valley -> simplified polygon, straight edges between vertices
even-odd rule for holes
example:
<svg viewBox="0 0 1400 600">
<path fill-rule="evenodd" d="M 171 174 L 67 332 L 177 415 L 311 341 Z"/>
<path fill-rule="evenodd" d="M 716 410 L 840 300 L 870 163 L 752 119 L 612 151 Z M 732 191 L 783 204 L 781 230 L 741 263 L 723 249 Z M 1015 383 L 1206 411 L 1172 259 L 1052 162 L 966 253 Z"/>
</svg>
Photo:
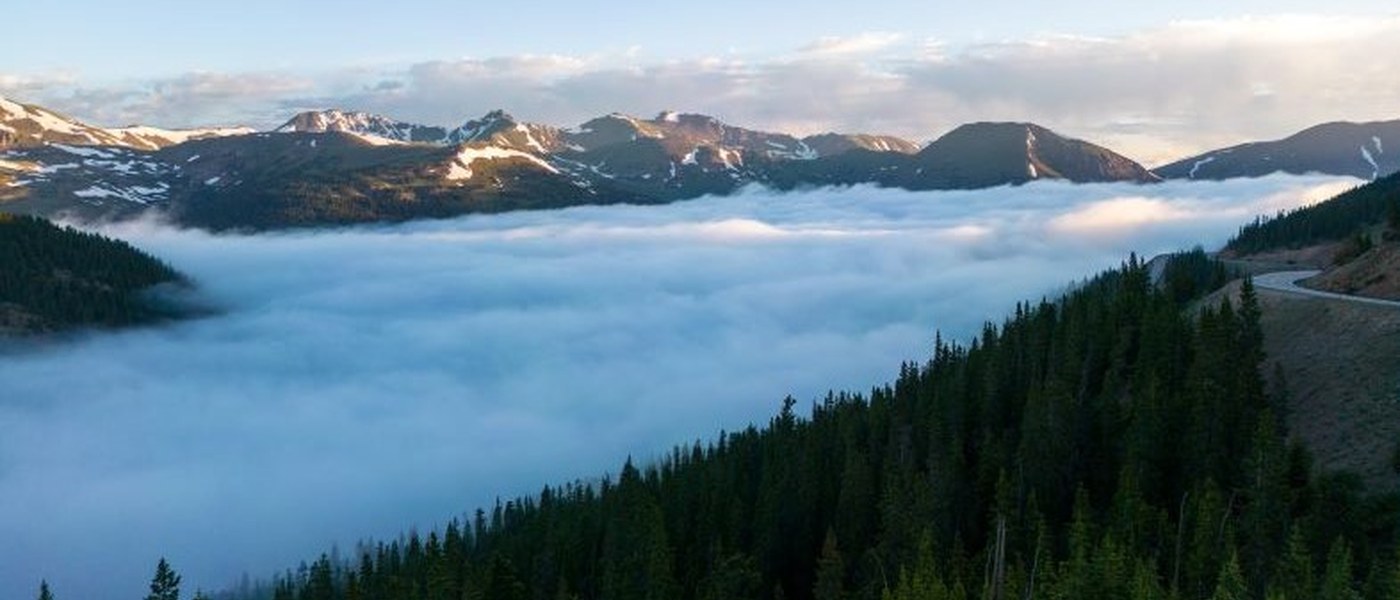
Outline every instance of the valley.
<svg viewBox="0 0 1400 600">
<path fill-rule="evenodd" d="M 1022 3 L 994 0 L 951 7 L 893 0 L 653 5 L 226 0 L 187 4 L 66 0 L 6 5 L 0 60 L 0 599 L 81 600 L 1400 600 L 1400 102 L 1400 10 L 1372 2 Z"/>
</svg>

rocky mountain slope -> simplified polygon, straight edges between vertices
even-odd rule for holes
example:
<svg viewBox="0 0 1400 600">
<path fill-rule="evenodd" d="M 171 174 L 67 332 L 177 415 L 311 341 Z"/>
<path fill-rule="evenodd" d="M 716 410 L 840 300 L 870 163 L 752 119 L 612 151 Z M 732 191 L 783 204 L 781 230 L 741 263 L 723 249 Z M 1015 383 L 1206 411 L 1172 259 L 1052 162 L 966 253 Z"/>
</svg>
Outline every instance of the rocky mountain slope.
<svg viewBox="0 0 1400 600">
<path fill-rule="evenodd" d="M 1256 177 L 1278 172 L 1299 174 L 1316 173 L 1351 176 L 1366 179 L 1375 179 L 1400 170 L 1400 120 L 1361 123 L 1337 122 L 1318 125 L 1279 140 L 1246 143 L 1193 156 L 1155 169 L 1156 174 L 1169 179 L 1225 179 L 1237 177 Z"/>
<path fill-rule="evenodd" d="M 960 127 L 922 150 L 910 142 L 889 136 L 825 134 L 805 138 L 732 126 L 705 115 L 664 112 L 648 120 L 614 112 L 569 129 L 523 122 L 499 110 L 451 128 L 413 124 L 371 114 L 331 110 L 299 113 L 274 131 L 236 135 L 234 130 L 172 132 L 149 128 L 101 129 L 39 108 L 7 103 L 9 142 L 0 151 L 0 207 L 7 211 L 91 219 L 125 218 L 155 210 L 181 224 L 218 229 L 255 229 L 443 217 L 467 213 L 619 202 L 652 203 L 730 193 L 751 184 L 781 188 L 867 184 L 915 189 L 973 188 L 1050 179 L 1148 182 L 1155 178 L 1139 165 L 1108 150 L 1025 123 L 977 124 Z"/>
<path fill-rule="evenodd" d="M 1066 180 L 1077 183 L 1121 181 L 1151 183 L 1160 179 L 1136 162 L 1105 148 L 1080 140 L 1068 138 L 1033 123 L 974 123 L 961 126 L 939 138 L 917 153 L 882 152 L 856 148 L 835 156 L 822 156 L 805 164 L 792 163 L 781 165 L 770 182 L 780 188 L 820 185 L 851 185 L 868 183 L 914 190 L 969 189 L 1023 184 L 1038 180 Z"/>
</svg>

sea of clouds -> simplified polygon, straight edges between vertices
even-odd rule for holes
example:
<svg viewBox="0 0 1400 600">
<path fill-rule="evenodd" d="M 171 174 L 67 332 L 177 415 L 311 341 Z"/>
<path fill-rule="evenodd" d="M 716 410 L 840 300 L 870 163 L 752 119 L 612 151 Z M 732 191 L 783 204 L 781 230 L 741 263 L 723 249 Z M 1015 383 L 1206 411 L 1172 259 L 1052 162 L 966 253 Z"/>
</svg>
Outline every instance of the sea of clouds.
<svg viewBox="0 0 1400 600">
<path fill-rule="evenodd" d="M 0 597 L 28 597 L 46 577 L 61 598 L 130 598 L 142 595 L 157 558 L 165 555 L 185 577 L 186 593 L 229 586 L 243 573 L 264 577 L 331 548 L 433 527 L 484 505 L 553 484 L 615 472 L 628 455 L 647 461 L 677 444 L 766 421 L 789 393 L 805 405 L 832 389 L 866 390 L 895 376 L 901 361 L 925 359 L 937 329 L 948 339 L 967 339 L 987 320 L 1000 321 L 1018 300 L 1034 300 L 1125 259 L 1202 245 L 1216 248 L 1249 218 L 1323 199 L 1358 182 L 1329 177 L 1274 177 L 1251 180 L 1088 185 L 1049 183 L 976 191 L 922 193 L 857 187 L 780 194 L 759 190 L 662 206 L 588 207 L 326 231 L 219 236 L 141 222 L 102 229 L 171 262 L 198 281 L 200 301 L 220 308 L 219 315 L 162 327 L 97 334 L 0 358 Z"/>
</svg>

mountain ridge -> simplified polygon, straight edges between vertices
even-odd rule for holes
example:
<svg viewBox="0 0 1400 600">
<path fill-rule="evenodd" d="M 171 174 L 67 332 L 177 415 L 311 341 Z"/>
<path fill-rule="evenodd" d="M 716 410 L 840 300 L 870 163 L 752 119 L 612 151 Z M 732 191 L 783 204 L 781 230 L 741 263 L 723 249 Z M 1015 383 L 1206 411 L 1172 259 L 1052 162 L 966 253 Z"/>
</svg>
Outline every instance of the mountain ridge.
<svg viewBox="0 0 1400 600">
<path fill-rule="evenodd" d="M 157 210 L 180 224 L 221 229 L 263 229 L 446 217 L 469 213 L 622 202 L 647 204 L 733 193 L 750 184 L 782 189 L 835 185 L 871 185 L 917 190 L 958 189 L 1021 184 L 1040 179 L 1151 182 L 1155 177 L 1138 164 L 1106 148 L 1063 136 L 1036 124 L 968 124 L 921 148 L 897 137 L 862 134 L 821 134 L 804 138 L 731 125 L 707 115 L 666 110 L 648 119 L 612 112 L 568 129 L 522 121 L 499 109 L 452 128 L 418 125 L 370 113 L 339 110 L 303 111 L 271 131 L 225 135 L 191 133 L 174 143 L 119 137 L 155 129 L 106 130 L 16 104 L 26 115 L 26 140 L 0 150 L 0 205 L 9 211 L 84 219 L 123 219 Z"/>
<path fill-rule="evenodd" d="M 1400 170 L 1400 120 L 1366 122 L 1334 121 L 1311 126 L 1283 138 L 1274 140 L 1247 142 L 1194 155 L 1156 168 L 1154 172 L 1166 179 L 1225 179 L 1239 177 L 1257 177 L 1276 172 L 1299 174 L 1316 173 L 1350 176 L 1371 181 Z"/>
</svg>

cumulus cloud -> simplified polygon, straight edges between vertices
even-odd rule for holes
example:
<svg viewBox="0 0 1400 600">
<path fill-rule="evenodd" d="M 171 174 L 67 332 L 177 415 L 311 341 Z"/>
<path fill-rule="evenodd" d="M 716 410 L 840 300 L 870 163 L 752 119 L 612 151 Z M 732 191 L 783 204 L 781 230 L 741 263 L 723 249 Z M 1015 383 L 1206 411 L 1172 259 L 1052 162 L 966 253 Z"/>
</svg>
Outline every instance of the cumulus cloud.
<svg viewBox="0 0 1400 600">
<path fill-rule="evenodd" d="M 1151 165 L 1210 148 L 1255 139 L 1272 139 L 1323 121 L 1396 119 L 1400 87 L 1390 75 L 1400 69 L 1400 17 L 1374 18 L 1275 16 L 1179 22 L 1107 38 L 1053 34 L 956 46 L 889 32 L 820 39 L 783 56 L 723 55 L 657 61 L 637 52 L 575 56 L 547 54 L 429 61 L 405 66 L 298 74 L 199 74 L 119 86 L 11 85 L 69 112 L 106 122 L 140 121 L 169 126 L 232 120 L 253 125 L 279 125 L 293 110 L 332 106 L 382 112 L 408 120 L 451 126 L 501 107 L 524 118 L 564 126 L 616 110 L 648 116 L 665 108 L 708 113 L 737 124 L 806 134 L 832 130 L 895 134 L 926 141 L 963 122 L 979 120 L 1032 120 L 1070 134 L 1101 142 Z"/>
<path fill-rule="evenodd" d="M 57 101 L 59 108 L 99 125 L 151 124 L 168 127 L 194 127 L 221 124 L 270 124 L 269 118 L 281 114 L 286 97 L 310 93 L 317 85 L 330 85 L 306 77 L 272 73 L 235 73 L 191 73 L 132 86 L 94 87 L 79 86 Z"/>
<path fill-rule="evenodd" d="M 1256 180 L 1079 186 L 1051 183 L 976 191 L 918 193 L 862 188 L 779 194 L 759 190 L 662 206 L 587 207 L 329 231 L 223 237 L 138 223 L 106 230 L 162 257 L 199 280 L 204 300 L 224 308 L 222 315 L 165 327 L 94 336 L 0 359 L 0 594 L 23 598 L 42 576 L 71 597 L 138 596 L 157 557 L 167 555 L 182 572 L 188 589 L 228 585 L 244 572 L 264 576 L 336 545 L 431 526 L 504 496 L 534 492 L 544 485 L 616 471 L 625 456 L 651 459 L 675 444 L 766 421 L 786 394 L 811 402 L 829 389 L 864 390 L 893 378 L 901 361 L 925 359 L 935 330 L 962 340 L 1021 300 L 1034 300 L 1137 252 L 1144 256 L 1197 244 L 1215 246 L 1251 216 L 1312 201 L 1354 181 L 1312 177 L 1275 177 Z"/>
</svg>

